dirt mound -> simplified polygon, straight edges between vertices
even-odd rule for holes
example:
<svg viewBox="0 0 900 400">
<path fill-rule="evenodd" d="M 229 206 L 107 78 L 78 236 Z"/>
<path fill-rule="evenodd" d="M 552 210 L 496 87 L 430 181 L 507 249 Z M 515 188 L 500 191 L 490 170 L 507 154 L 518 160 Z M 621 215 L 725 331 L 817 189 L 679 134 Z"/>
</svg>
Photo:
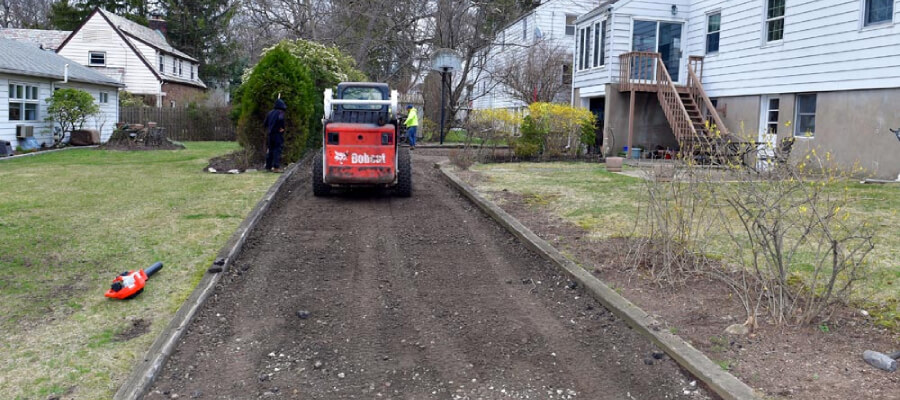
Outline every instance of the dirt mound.
<svg viewBox="0 0 900 400">
<path fill-rule="evenodd" d="M 172 141 L 165 136 L 165 129 L 151 124 L 147 126 L 136 124 L 123 124 L 115 130 L 107 143 L 100 147 L 101 149 L 108 150 L 120 150 L 124 151 L 145 150 L 178 150 L 186 148 L 182 145 Z"/>
<path fill-rule="evenodd" d="M 238 170 L 244 172 L 249 169 L 254 169 L 261 170 L 265 168 L 265 160 L 253 154 L 246 150 L 242 149 L 231 153 L 210 159 L 208 166 L 203 169 L 207 171 L 211 168 L 218 172 L 226 172 L 232 170 Z"/>
</svg>

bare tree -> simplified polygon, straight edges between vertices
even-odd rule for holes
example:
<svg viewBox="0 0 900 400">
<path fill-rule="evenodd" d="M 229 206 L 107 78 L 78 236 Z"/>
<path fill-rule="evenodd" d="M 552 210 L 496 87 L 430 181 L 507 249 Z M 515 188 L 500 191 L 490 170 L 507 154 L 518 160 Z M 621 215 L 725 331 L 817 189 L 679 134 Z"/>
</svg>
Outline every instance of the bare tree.
<svg viewBox="0 0 900 400">
<path fill-rule="evenodd" d="M 515 47 L 505 50 L 491 73 L 493 80 L 500 83 L 503 91 L 509 96 L 526 104 L 537 102 L 551 102 L 558 101 L 569 90 L 571 83 L 565 72 L 571 68 L 571 56 L 561 44 L 548 40 L 540 40 L 527 47 Z"/>
<path fill-rule="evenodd" d="M 48 17 L 52 0 L 0 0 L 0 27 L 7 28 L 44 28 L 48 27 L 49 23 Z"/>
</svg>

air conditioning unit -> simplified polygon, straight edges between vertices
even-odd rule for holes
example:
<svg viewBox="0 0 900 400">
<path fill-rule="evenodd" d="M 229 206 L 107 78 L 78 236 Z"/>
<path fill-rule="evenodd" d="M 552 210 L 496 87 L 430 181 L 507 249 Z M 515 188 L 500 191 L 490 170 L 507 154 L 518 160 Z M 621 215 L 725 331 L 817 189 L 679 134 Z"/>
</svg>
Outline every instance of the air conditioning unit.
<svg viewBox="0 0 900 400">
<path fill-rule="evenodd" d="M 34 127 L 29 125 L 16 125 L 16 139 L 24 139 L 29 137 L 33 137 L 34 133 Z"/>
</svg>

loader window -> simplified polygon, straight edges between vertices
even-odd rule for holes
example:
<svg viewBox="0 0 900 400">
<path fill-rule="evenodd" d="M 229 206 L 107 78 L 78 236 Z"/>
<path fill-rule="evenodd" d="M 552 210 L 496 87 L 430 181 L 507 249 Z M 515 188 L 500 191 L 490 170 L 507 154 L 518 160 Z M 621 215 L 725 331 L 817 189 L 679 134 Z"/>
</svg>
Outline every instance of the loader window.
<svg viewBox="0 0 900 400">
<path fill-rule="evenodd" d="M 342 94 L 342 99 L 349 100 L 383 100 L 382 93 L 378 88 L 364 87 L 347 87 Z M 383 106 L 377 105 L 343 105 L 343 108 L 347 110 L 381 110 Z"/>
</svg>

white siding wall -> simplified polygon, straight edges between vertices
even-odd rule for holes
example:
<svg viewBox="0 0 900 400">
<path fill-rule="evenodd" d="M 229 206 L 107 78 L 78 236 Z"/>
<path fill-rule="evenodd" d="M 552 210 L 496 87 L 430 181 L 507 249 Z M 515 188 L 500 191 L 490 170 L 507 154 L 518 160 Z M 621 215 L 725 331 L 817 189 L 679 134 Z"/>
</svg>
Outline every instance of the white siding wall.
<svg viewBox="0 0 900 400">
<path fill-rule="evenodd" d="M 127 91 L 138 94 L 147 94 L 154 95 L 159 92 L 160 84 L 151 71 L 120 36 L 119 36 L 99 13 L 95 13 L 85 24 L 69 41 L 63 48 L 58 50 L 59 54 L 83 65 L 88 65 L 88 56 L 90 51 L 105 51 L 107 67 L 103 68 L 94 67 L 100 72 L 124 83 Z M 147 60 L 154 63 L 156 60 Z"/>
<path fill-rule="evenodd" d="M 689 31 L 688 54 L 703 55 L 705 50 L 706 13 L 713 10 L 721 10 L 722 20 L 719 54 L 706 57 L 702 82 L 710 96 L 726 96 L 814 91 L 828 91 L 896 87 L 900 86 L 900 20 L 900 2 L 895 2 L 893 23 L 871 27 L 862 27 L 862 0 L 792 0 L 786 2 L 784 39 L 780 44 L 766 46 L 763 42 L 764 27 L 763 22 L 764 0 L 694 0 Z"/>
<path fill-rule="evenodd" d="M 37 140 L 49 145 L 53 143 L 52 136 L 53 123 L 45 121 L 47 114 L 47 104 L 46 99 L 51 96 L 53 87 L 60 88 L 64 87 L 75 88 L 86 91 L 94 97 L 95 102 L 99 102 L 99 95 L 101 91 L 109 93 L 109 102 L 101 105 L 101 114 L 96 118 L 86 121 L 84 128 L 89 129 L 101 129 L 101 140 L 105 142 L 110 136 L 118 119 L 118 88 L 72 82 L 66 84 L 54 83 L 50 80 L 34 77 L 7 75 L 0 75 L 0 140 L 10 141 L 14 147 L 18 144 L 15 135 L 16 125 L 29 125 L 34 126 L 34 135 Z M 8 86 L 11 82 L 35 86 L 39 88 L 37 121 L 9 121 L 9 101 Z"/>
<path fill-rule="evenodd" d="M 540 30 L 543 38 L 565 47 L 571 52 L 571 36 L 565 36 L 566 15 L 580 16 L 598 5 L 599 0 L 549 0 L 533 10 L 523 18 L 506 28 L 503 33 L 497 34 L 497 42 L 505 35 L 505 42 L 509 45 L 509 49 L 518 48 L 513 46 L 529 45 L 534 42 L 536 29 Z M 488 93 L 481 94 L 480 89 L 482 82 L 473 82 L 475 86 L 475 98 L 473 102 L 473 108 L 477 109 L 500 108 L 516 108 L 525 105 L 518 101 L 513 99 L 504 93 L 504 88 L 491 82 L 487 78 L 482 78 L 488 89 Z M 509 56 L 497 45 L 488 56 L 488 66 Z M 523 41 L 523 22 L 527 20 L 526 36 Z M 487 72 L 480 75 L 486 77 Z"/>
<path fill-rule="evenodd" d="M 619 68 L 619 55 L 632 51 L 632 28 L 634 19 L 679 22 L 685 23 L 685 27 L 682 34 L 683 39 L 687 39 L 690 24 L 688 19 L 692 14 L 692 1 L 688 0 L 658 1 L 648 0 L 625 0 L 613 5 L 612 14 L 605 12 L 599 14 L 589 20 L 579 23 L 578 30 L 592 25 L 599 21 L 607 19 L 606 66 L 576 72 L 573 84 L 573 88 L 579 89 L 581 98 L 603 96 L 605 91 L 605 85 L 618 80 Z M 687 64 L 687 54 L 685 50 L 682 62 L 683 69 Z M 688 49 L 687 40 L 682 40 L 682 50 Z M 673 16 L 672 5 L 677 6 L 677 11 Z M 577 48 L 577 42 L 573 42 L 572 48 Z"/>
</svg>

